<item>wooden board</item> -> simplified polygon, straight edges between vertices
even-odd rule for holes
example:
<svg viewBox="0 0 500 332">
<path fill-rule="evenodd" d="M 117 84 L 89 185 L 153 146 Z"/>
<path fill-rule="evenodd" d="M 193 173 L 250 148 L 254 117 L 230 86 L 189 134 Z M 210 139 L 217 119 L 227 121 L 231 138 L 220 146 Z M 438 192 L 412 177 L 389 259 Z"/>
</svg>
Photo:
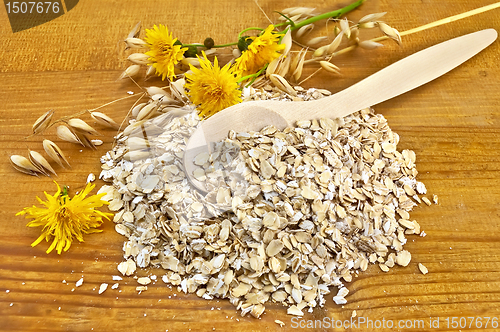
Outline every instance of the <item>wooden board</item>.
<svg viewBox="0 0 500 332">
<path fill-rule="evenodd" d="M 139 20 L 146 27 L 162 23 L 184 42 L 199 42 L 209 35 L 219 43 L 231 42 L 246 27 L 268 25 L 267 19 L 253 1 L 210 1 L 82 0 L 73 10 L 55 20 L 34 28 L 13 34 L 4 10 L 0 15 L 0 147 L 0 203 L 2 238 L 0 242 L 0 326 L 3 331 L 224 331 L 289 330 L 298 324 L 280 305 L 269 305 L 261 319 L 240 316 L 228 301 L 208 301 L 178 292 L 159 281 L 145 292 L 138 294 L 135 280 L 126 277 L 117 291 L 109 289 L 100 296 L 97 291 L 102 282 L 113 284 L 111 276 L 119 274 L 116 267 L 122 258 L 123 237 L 115 233 L 112 222 L 105 223 L 102 234 L 87 236 L 84 243 L 74 243 L 69 252 L 45 254 L 46 243 L 31 249 L 30 244 L 39 236 L 39 229 L 26 228 L 26 220 L 14 214 L 35 202 L 35 197 L 56 191 L 51 179 L 26 176 L 15 171 L 7 160 L 10 154 L 26 154 L 27 147 L 41 151 L 40 138 L 23 139 L 30 133 L 33 122 L 44 112 L 53 108 L 58 116 L 66 116 L 127 96 L 126 91 L 139 91 L 132 83 L 116 80 L 127 64 L 117 45 Z M 413 255 L 411 265 L 384 273 L 375 265 L 348 284 L 350 292 L 346 306 L 336 306 L 329 295 L 325 306 L 303 316 L 305 320 L 349 319 L 353 310 L 360 316 L 373 321 L 393 321 L 395 328 L 400 322 L 408 327 L 423 321 L 426 326 L 418 330 L 432 330 L 429 321 L 439 319 L 439 330 L 459 330 L 451 325 L 464 316 L 469 327 L 471 317 L 500 317 L 500 133 L 500 44 L 498 40 L 482 53 L 438 80 L 376 107 L 376 111 L 386 116 L 392 129 L 401 136 L 399 149 L 413 149 L 417 155 L 418 179 L 426 184 L 430 194 L 439 195 L 439 205 L 416 208 L 412 215 L 427 233 L 427 237 L 411 237 L 406 247 Z M 320 73 L 306 83 L 303 87 L 322 87 L 335 92 L 416 51 L 447 39 L 486 28 L 500 29 L 500 13 L 499 9 L 406 37 L 402 48 L 387 42 L 385 47 L 372 51 L 357 50 L 336 60 L 343 73 L 341 78 Z M 401 31 L 492 3 L 484 0 L 455 1 L 369 0 L 348 18 L 355 20 L 368 13 L 388 11 L 385 21 Z M 104 145 L 93 151 L 60 142 L 51 131 L 46 137 L 57 141 L 70 158 L 73 168 L 59 171 L 58 181 L 76 191 L 82 188 L 89 173 L 100 174 L 99 157 L 111 148 L 114 131 L 102 130 Z M 346 5 L 348 1 L 262 1 L 258 3 L 273 20 L 278 17 L 273 11 L 296 5 L 316 7 L 324 12 Z M 106 113 L 117 119 L 123 119 L 132 102 L 125 100 L 105 109 Z M 417 263 L 423 263 L 431 271 L 425 276 L 418 271 Z M 84 284 L 75 290 L 75 282 L 83 276 Z M 283 329 L 273 322 L 276 318 L 286 323 Z"/>
</svg>

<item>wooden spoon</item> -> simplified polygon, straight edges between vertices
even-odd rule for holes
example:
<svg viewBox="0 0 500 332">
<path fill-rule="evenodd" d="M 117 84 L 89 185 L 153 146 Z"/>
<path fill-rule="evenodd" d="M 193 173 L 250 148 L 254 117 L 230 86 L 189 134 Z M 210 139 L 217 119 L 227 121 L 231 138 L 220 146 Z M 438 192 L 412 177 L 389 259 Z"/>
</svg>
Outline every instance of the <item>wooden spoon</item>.
<svg viewBox="0 0 500 332">
<path fill-rule="evenodd" d="M 201 191 L 205 192 L 205 186 L 193 177 L 193 172 L 198 166 L 193 164 L 194 157 L 202 152 L 209 152 L 208 142 L 217 142 L 226 138 L 230 129 L 237 132 L 260 131 L 264 126 L 273 125 L 281 130 L 292 125 L 298 120 L 305 120 L 343 117 L 368 107 L 375 105 L 411 90 L 435 79 L 453 69 L 478 53 L 492 43 L 498 37 L 495 29 L 487 29 L 446 41 L 413 54 L 383 69 L 348 88 L 331 96 L 317 100 L 304 102 L 266 101 L 243 102 L 223 110 L 203 121 L 188 142 L 184 155 L 184 164 L 188 178 L 193 185 Z"/>
</svg>

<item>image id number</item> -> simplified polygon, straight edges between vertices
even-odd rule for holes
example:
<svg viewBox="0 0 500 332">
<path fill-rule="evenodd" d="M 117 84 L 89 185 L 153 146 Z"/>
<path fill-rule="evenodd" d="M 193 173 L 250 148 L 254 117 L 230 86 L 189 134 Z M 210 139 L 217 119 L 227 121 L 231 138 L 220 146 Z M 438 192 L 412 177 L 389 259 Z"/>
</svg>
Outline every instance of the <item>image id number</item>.
<svg viewBox="0 0 500 332">
<path fill-rule="evenodd" d="M 60 10 L 59 2 L 7 2 L 5 4 L 8 14 L 29 14 L 36 13 L 40 14 L 47 13 L 45 14 L 52 13 L 57 14 Z"/>
<path fill-rule="evenodd" d="M 447 317 L 444 321 L 446 322 L 447 328 L 456 329 L 475 328 L 479 329 L 484 328 L 484 329 L 489 328 L 498 328 L 499 324 L 498 317 Z"/>
</svg>

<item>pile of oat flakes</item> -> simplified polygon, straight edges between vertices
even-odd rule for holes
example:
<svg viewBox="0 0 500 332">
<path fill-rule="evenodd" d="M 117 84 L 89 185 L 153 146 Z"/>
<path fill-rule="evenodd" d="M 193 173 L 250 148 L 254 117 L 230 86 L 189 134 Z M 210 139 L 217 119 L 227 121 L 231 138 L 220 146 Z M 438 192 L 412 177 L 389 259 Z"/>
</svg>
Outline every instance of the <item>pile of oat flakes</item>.
<svg viewBox="0 0 500 332">
<path fill-rule="evenodd" d="M 398 135 L 391 130 L 383 116 L 366 109 L 341 119 L 326 119 L 297 122 L 296 126 L 281 131 L 271 126 L 252 133 L 230 133 L 226 141 L 217 144 L 218 152 L 211 156 L 197 156 L 196 177 L 207 182 L 207 196 L 192 187 L 184 174 L 183 157 L 184 146 L 199 122 L 197 116 L 191 107 L 184 107 L 140 123 L 133 123 L 117 136 L 117 145 L 102 158 L 101 178 L 111 183 L 101 188 L 115 213 L 116 231 L 127 238 L 123 247 L 125 260 L 117 268 L 124 275 L 134 275 L 137 268 L 156 267 L 164 270 L 162 280 L 186 293 L 193 293 L 206 299 L 227 298 L 244 315 L 248 313 L 258 318 L 264 311 L 266 303 L 270 301 L 287 305 L 289 315 L 303 315 L 303 310 L 323 306 L 332 285 L 339 289 L 333 300 L 338 304 L 344 304 L 348 289 L 343 285 L 374 262 L 385 272 L 396 264 L 407 266 L 411 259 L 410 253 L 403 248 L 408 234 L 421 234 L 419 223 L 410 218 L 409 212 L 421 201 L 420 195 L 427 193 L 424 184 L 416 180 L 415 153 L 409 150 L 397 151 Z M 328 93 L 323 90 L 298 90 L 298 97 L 304 100 L 321 98 Z M 253 99 L 284 98 L 261 89 L 250 94 Z"/>
</svg>

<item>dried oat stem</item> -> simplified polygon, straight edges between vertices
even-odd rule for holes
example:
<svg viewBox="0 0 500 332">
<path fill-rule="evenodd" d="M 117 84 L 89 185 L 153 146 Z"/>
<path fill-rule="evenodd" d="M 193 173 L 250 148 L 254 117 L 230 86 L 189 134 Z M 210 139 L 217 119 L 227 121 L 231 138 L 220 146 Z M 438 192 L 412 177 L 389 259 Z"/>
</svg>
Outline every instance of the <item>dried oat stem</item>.
<svg viewBox="0 0 500 332">
<path fill-rule="evenodd" d="M 401 32 L 400 33 L 401 36 L 404 36 L 419 32 L 442 25 L 485 12 L 491 10 L 495 9 L 500 7 L 500 2 L 492 4 L 452 16 L 429 23 L 418 27 Z M 315 63 L 321 60 L 325 60 L 330 61 L 334 57 L 342 54 L 347 53 L 355 49 L 358 45 L 352 45 L 325 57 L 314 59 L 306 60 L 304 64 L 310 63 L 314 62 Z M 314 72 L 299 83 L 300 86 L 302 84 L 306 81 L 311 78 L 323 68 L 319 68 Z M 389 38 L 388 36 L 382 36 L 374 38 L 370 40 L 376 42 L 385 40 Z"/>
</svg>

